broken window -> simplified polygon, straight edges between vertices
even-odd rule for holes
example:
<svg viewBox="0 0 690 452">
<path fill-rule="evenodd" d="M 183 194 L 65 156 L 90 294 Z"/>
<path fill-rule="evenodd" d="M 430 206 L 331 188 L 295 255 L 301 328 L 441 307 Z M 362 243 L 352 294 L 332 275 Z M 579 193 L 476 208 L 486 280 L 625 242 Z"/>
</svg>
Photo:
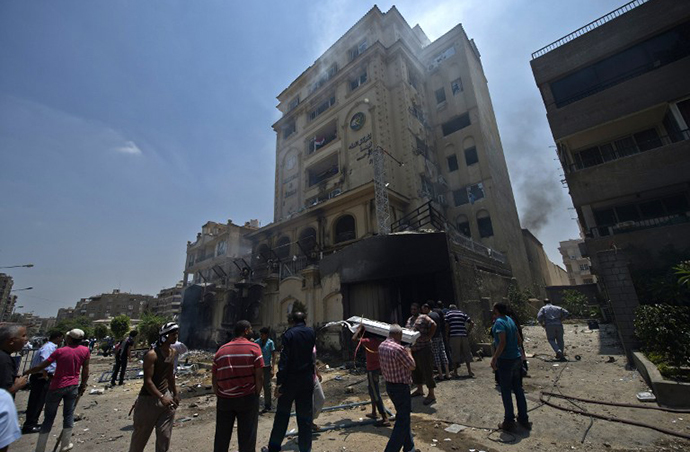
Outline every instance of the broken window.
<svg viewBox="0 0 690 452">
<path fill-rule="evenodd" d="M 353 240 L 356 238 L 355 225 L 355 218 L 351 215 L 345 215 L 338 219 L 335 225 L 335 238 L 334 243 L 340 243 L 346 241 Z"/>
<path fill-rule="evenodd" d="M 308 113 L 308 118 L 310 121 L 313 120 L 328 109 L 335 104 L 335 96 L 331 96 L 331 97 L 324 101 L 319 104 L 315 109 Z"/>
<path fill-rule="evenodd" d="M 435 95 L 437 103 L 438 104 L 440 104 L 446 101 L 445 89 L 442 86 L 441 88 L 435 91 Z"/>
<path fill-rule="evenodd" d="M 350 89 L 353 91 L 357 89 L 358 87 L 367 82 L 367 73 L 365 69 L 358 77 L 353 80 L 350 81 Z"/>
<path fill-rule="evenodd" d="M 290 111 L 297 107 L 299 105 L 300 101 L 299 96 L 297 96 L 289 102 L 288 107 L 288 111 Z"/>
<path fill-rule="evenodd" d="M 456 117 L 447 122 L 442 125 L 442 131 L 444 136 L 447 136 L 455 132 L 471 125 L 469 113 L 464 114 Z"/>
<path fill-rule="evenodd" d="M 356 58 L 363 53 L 368 48 L 368 44 L 366 39 L 359 44 L 353 47 L 350 51 L 350 61 L 354 60 Z"/>
<path fill-rule="evenodd" d="M 320 183 L 331 177 L 335 176 L 339 172 L 338 159 L 337 153 L 332 155 L 314 164 L 307 170 L 308 182 L 308 186 L 312 186 Z"/>
<path fill-rule="evenodd" d="M 454 96 L 463 91 L 463 87 L 461 78 L 459 78 L 451 82 L 451 85 L 452 93 Z"/>
<path fill-rule="evenodd" d="M 448 157 L 447 158 L 449 172 L 453 172 L 459 169 L 458 164 L 458 163 L 456 154 Z"/>
<path fill-rule="evenodd" d="M 310 89 L 310 93 L 315 91 L 325 84 L 337 73 L 338 69 L 337 64 L 335 63 L 329 67 L 326 71 L 320 74 L 316 81 L 312 84 Z"/>
<path fill-rule="evenodd" d="M 295 132 L 296 132 L 296 125 L 294 121 L 291 121 L 283 127 L 283 139 L 287 138 Z"/>
<path fill-rule="evenodd" d="M 464 150 L 466 165 L 469 166 L 473 164 L 478 163 L 478 157 L 476 147 L 472 147 Z"/>
<path fill-rule="evenodd" d="M 477 215 L 477 222 L 479 233 L 481 238 L 485 238 L 490 237 L 494 235 L 491 219 L 489 213 L 486 211 L 480 211 Z"/>
</svg>

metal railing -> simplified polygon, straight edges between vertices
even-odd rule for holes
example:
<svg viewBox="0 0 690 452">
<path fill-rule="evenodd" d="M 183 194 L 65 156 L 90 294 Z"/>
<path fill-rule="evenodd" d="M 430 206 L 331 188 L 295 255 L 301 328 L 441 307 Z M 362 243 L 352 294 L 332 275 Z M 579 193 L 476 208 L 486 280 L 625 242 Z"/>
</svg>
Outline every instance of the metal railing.
<svg viewBox="0 0 690 452">
<path fill-rule="evenodd" d="M 488 257 L 502 263 L 507 263 L 507 257 L 502 253 L 492 249 L 465 236 L 458 231 L 453 224 L 447 221 L 444 215 L 434 208 L 429 201 L 398 220 L 391 225 L 391 233 L 413 230 L 419 230 L 427 226 L 440 231 L 445 231 L 454 243 L 474 252 Z"/>
<path fill-rule="evenodd" d="M 533 60 L 544 55 L 549 52 L 585 34 L 612 20 L 649 1 L 650 0 L 634 0 L 603 16 L 573 32 L 532 53 L 532 58 Z"/>
<path fill-rule="evenodd" d="M 686 129 L 667 135 L 661 136 L 648 140 L 640 141 L 634 140 L 634 135 L 627 136 L 619 139 L 612 142 L 590 148 L 589 149 L 598 148 L 598 152 L 586 157 L 582 157 L 580 152 L 573 152 L 572 154 L 574 159 L 578 156 L 579 161 L 569 165 L 569 172 L 573 172 L 604 164 L 612 161 L 669 145 L 677 142 L 690 140 L 690 129 Z M 616 148 L 610 145 L 610 149 L 602 150 L 602 146 L 615 144 L 616 141 L 622 141 L 626 139 L 630 139 L 632 145 L 624 147 Z"/>
<path fill-rule="evenodd" d="M 690 212 L 677 214 L 660 217 L 652 219 L 627 222 L 611 226 L 591 227 L 589 237 L 596 238 L 627 233 L 653 228 L 679 224 L 690 223 Z"/>
</svg>

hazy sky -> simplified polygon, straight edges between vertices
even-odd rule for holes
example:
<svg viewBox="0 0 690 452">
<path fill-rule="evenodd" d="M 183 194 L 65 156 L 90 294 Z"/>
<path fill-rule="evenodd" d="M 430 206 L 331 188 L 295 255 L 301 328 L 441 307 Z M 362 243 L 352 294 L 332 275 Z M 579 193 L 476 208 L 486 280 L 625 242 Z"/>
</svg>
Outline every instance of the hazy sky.
<svg viewBox="0 0 690 452">
<path fill-rule="evenodd" d="M 86 297 L 115 289 L 152 294 L 182 279 L 187 244 L 208 220 L 240 223 L 257 217 L 264 226 L 273 220 L 275 137 L 270 125 L 279 117 L 275 97 L 374 5 L 369 2 L 340 0 L 243 2 L 226 0 L 95 1 L 8 1 L 0 1 L 0 266 L 34 263 L 34 268 L 4 270 L 15 278 L 15 288 L 34 286 L 32 291 L 18 292 L 20 310 L 47 316 Z M 384 13 L 394 4 L 412 27 L 418 22 L 432 41 L 460 22 L 481 52 L 521 218 L 531 226 L 553 260 L 561 265 L 557 242 L 578 236 L 571 203 L 564 188 L 543 106 L 529 66 L 530 53 L 622 5 L 626 0 L 458 0 L 436 1 L 406 0 L 377 3 Z"/>
</svg>

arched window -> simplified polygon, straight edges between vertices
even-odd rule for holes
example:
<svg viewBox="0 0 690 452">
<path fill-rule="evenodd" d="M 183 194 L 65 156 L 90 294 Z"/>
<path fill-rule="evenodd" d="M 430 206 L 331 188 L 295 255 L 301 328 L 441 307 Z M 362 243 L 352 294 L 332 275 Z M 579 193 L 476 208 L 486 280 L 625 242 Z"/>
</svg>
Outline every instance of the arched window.
<svg viewBox="0 0 690 452">
<path fill-rule="evenodd" d="M 469 166 L 473 164 L 478 163 L 478 156 L 476 147 L 474 139 L 471 137 L 467 137 L 463 142 L 463 146 L 466 165 Z"/>
<path fill-rule="evenodd" d="M 269 254 L 270 254 L 268 245 L 266 244 L 262 244 L 257 247 L 256 252 L 256 258 L 260 260 L 265 262 L 266 261 L 270 258 Z"/>
<path fill-rule="evenodd" d="M 281 259 L 287 259 L 290 255 L 290 240 L 288 236 L 282 236 L 277 242 L 275 250 L 276 255 Z"/>
<path fill-rule="evenodd" d="M 309 255 L 315 250 L 317 242 L 316 239 L 316 231 L 313 227 L 308 227 L 300 233 L 298 241 L 300 249 L 306 254 Z"/>
<path fill-rule="evenodd" d="M 469 220 L 467 216 L 462 214 L 457 216 L 456 222 L 456 226 L 459 232 L 465 236 L 471 238 L 471 232 Z"/>
<path fill-rule="evenodd" d="M 480 237 L 484 238 L 493 236 L 494 234 L 491 219 L 489 214 L 486 210 L 482 210 L 477 213 L 477 224 L 480 236 Z"/>
<path fill-rule="evenodd" d="M 355 239 L 356 238 L 355 227 L 355 218 L 351 215 L 344 215 L 338 219 L 335 225 L 335 243 L 338 243 Z"/>
</svg>

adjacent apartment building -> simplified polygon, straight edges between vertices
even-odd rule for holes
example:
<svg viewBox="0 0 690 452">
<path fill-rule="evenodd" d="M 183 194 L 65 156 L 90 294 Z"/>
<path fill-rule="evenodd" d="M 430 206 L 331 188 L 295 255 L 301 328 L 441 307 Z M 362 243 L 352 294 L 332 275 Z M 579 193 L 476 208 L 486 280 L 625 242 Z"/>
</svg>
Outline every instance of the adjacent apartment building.
<svg viewBox="0 0 690 452">
<path fill-rule="evenodd" d="M 585 237 L 586 251 L 607 297 L 611 302 L 624 344 L 634 344 L 632 310 L 636 305 L 640 285 L 634 285 L 635 274 L 643 275 L 656 267 L 668 268 L 678 262 L 666 258 L 689 259 L 690 252 L 690 2 L 671 0 L 635 0 L 534 53 L 531 63 L 535 79 L 542 96 L 572 199 Z"/>
<path fill-rule="evenodd" d="M 596 277 L 591 270 L 591 263 L 590 258 L 582 255 L 581 245 L 584 245 L 584 239 L 572 239 L 560 242 L 559 251 L 562 257 L 569 281 L 568 285 L 579 285 L 596 283 Z"/>
<path fill-rule="evenodd" d="M 132 294 L 115 289 L 110 293 L 105 293 L 82 299 L 78 302 L 74 308 L 61 308 L 58 312 L 57 319 L 71 318 L 84 316 L 93 321 L 111 318 L 120 315 L 126 315 L 132 319 L 138 319 L 143 312 L 145 312 L 154 301 L 154 297 L 150 295 Z"/>
</svg>

